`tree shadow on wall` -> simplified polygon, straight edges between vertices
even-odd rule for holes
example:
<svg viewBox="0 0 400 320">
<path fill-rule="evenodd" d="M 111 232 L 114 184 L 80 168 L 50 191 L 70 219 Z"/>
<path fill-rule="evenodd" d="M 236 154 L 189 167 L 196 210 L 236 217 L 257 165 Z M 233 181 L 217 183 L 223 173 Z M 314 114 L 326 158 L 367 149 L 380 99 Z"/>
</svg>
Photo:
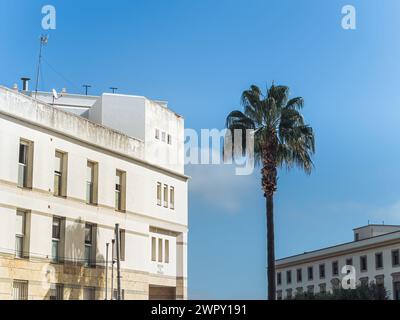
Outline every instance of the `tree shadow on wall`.
<svg viewBox="0 0 400 320">
<path fill-rule="evenodd" d="M 56 300 L 57 292 L 63 292 L 58 297 L 67 300 L 72 300 L 93 299 L 98 300 L 104 298 L 105 278 L 105 259 L 103 255 L 99 253 L 98 246 L 96 242 L 98 238 L 98 230 L 95 226 L 93 229 L 93 241 L 91 246 L 92 254 L 88 262 L 85 258 L 85 223 L 78 218 L 71 224 L 69 224 L 63 228 L 64 235 L 62 234 L 61 239 L 65 239 L 65 242 L 60 242 L 60 258 L 58 262 L 54 263 L 48 263 L 47 270 L 43 272 L 48 289 L 46 294 L 45 299 L 50 300 Z"/>
</svg>

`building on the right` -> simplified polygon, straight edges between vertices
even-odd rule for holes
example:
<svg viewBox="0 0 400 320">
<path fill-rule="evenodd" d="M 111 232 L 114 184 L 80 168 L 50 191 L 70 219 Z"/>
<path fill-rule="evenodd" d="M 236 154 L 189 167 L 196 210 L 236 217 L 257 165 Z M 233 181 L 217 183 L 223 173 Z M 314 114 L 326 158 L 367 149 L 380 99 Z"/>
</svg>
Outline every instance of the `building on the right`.
<svg viewBox="0 0 400 320">
<path fill-rule="evenodd" d="M 347 274 L 342 274 L 342 268 L 347 265 L 354 267 L 355 271 L 356 284 L 375 282 L 378 285 L 383 285 L 386 289 L 390 298 L 396 300 L 400 300 L 400 225 L 377 225 L 373 224 L 354 229 L 354 241 L 301 254 L 276 260 L 276 272 L 277 296 L 278 300 L 295 298 L 296 294 L 305 292 L 318 294 L 330 291 L 341 285 L 343 277 Z"/>
</svg>

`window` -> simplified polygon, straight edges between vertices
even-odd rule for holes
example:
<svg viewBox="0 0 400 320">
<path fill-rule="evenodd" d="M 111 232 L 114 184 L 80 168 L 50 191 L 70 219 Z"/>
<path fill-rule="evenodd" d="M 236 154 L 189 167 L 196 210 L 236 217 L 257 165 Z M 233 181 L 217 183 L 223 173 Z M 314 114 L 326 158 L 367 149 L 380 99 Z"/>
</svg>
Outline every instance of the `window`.
<svg viewBox="0 0 400 320">
<path fill-rule="evenodd" d="M 19 210 L 17 210 L 16 218 L 15 243 L 15 256 L 18 258 L 23 258 L 26 254 L 25 250 L 26 230 L 26 212 Z"/>
<path fill-rule="evenodd" d="M 62 222 L 61 218 L 57 217 L 53 217 L 52 230 L 52 262 L 56 263 L 60 261 L 60 254 L 61 226 Z"/>
<path fill-rule="evenodd" d="M 96 291 L 94 287 L 84 287 L 83 292 L 83 300 L 88 300 L 92 301 L 95 300 L 95 291 Z"/>
<path fill-rule="evenodd" d="M 377 286 L 380 287 L 384 287 L 384 283 L 385 275 L 381 274 L 383 275 L 379 275 L 375 276 L 375 281 Z"/>
<path fill-rule="evenodd" d="M 122 171 L 117 170 L 116 173 L 115 194 L 115 209 L 118 211 L 125 211 L 126 207 L 126 173 Z"/>
<path fill-rule="evenodd" d="M 277 285 L 281 285 L 282 283 L 282 276 L 281 272 L 278 272 L 277 275 Z"/>
<path fill-rule="evenodd" d="M 157 205 L 161 206 L 162 204 L 162 193 L 161 188 L 162 190 L 162 185 L 159 181 L 157 184 Z"/>
<path fill-rule="evenodd" d="M 286 292 L 287 299 L 290 300 L 292 299 L 292 289 L 287 289 Z"/>
<path fill-rule="evenodd" d="M 332 289 L 337 290 L 340 288 L 340 282 L 339 278 L 335 278 L 331 279 L 331 281 Z"/>
<path fill-rule="evenodd" d="M 282 300 L 283 299 L 282 294 L 282 290 L 278 290 L 277 293 L 277 300 Z"/>
<path fill-rule="evenodd" d="M 16 280 L 14 280 L 13 283 L 13 300 L 28 300 L 28 281 Z"/>
<path fill-rule="evenodd" d="M 296 295 L 301 295 L 303 292 L 303 287 L 300 287 L 296 288 Z"/>
<path fill-rule="evenodd" d="M 95 265 L 95 254 L 96 254 L 95 250 L 94 241 L 94 237 L 95 233 L 94 232 L 95 226 L 87 223 L 85 226 L 85 249 L 84 256 L 85 260 L 84 264 L 86 267 L 90 267 Z"/>
<path fill-rule="evenodd" d="M 97 204 L 97 184 L 98 168 L 98 164 L 93 162 L 88 161 L 87 164 L 87 176 L 86 197 L 86 202 L 89 204 Z"/>
<path fill-rule="evenodd" d="M 298 284 L 300 282 L 302 282 L 302 269 L 297 269 L 297 280 Z"/>
<path fill-rule="evenodd" d="M 162 263 L 163 261 L 163 241 L 162 239 L 158 239 L 158 262 Z"/>
<path fill-rule="evenodd" d="M 361 279 L 360 277 L 360 282 L 361 286 L 368 286 L 369 280 L 369 278 L 367 277 L 362 277 Z"/>
<path fill-rule="evenodd" d="M 355 241 L 359 241 L 359 233 L 355 233 Z"/>
<path fill-rule="evenodd" d="M 376 253 L 375 256 L 375 261 L 376 269 L 382 269 L 383 267 L 383 253 Z"/>
<path fill-rule="evenodd" d="M 151 260 L 154 262 L 163 263 L 167 264 L 170 263 L 170 242 L 169 240 L 155 237 L 152 237 L 151 242 Z"/>
<path fill-rule="evenodd" d="M 116 289 L 113 290 L 113 295 L 112 299 L 115 300 L 119 299 L 118 298 L 118 290 Z M 121 299 L 124 300 L 125 300 L 125 290 L 123 289 L 121 289 Z"/>
<path fill-rule="evenodd" d="M 159 129 L 155 129 L 155 139 L 159 140 L 160 138 L 160 133 Z"/>
<path fill-rule="evenodd" d="M 308 268 L 308 279 L 309 281 L 313 280 L 313 267 L 311 266 L 309 267 Z"/>
<path fill-rule="evenodd" d="M 291 274 L 292 276 L 291 271 L 287 271 L 286 273 L 286 277 L 287 279 L 286 280 L 287 284 L 291 284 L 292 280 L 291 277 L 292 279 Z"/>
<path fill-rule="evenodd" d="M 339 272 L 338 261 L 334 261 L 333 263 L 332 261 L 332 275 L 335 276 L 339 275 Z"/>
<path fill-rule="evenodd" d="M 55 159 L 54 180 L 54 195 L 57 196 L 65 197 L 66 195 L 66 187 L 67 179 L 66 175 L 67 165 L 67 156 L 66 154 L 56 150 L 55 155 Z"/>
<path fill-rule="evenodd" d="M 157 241 L 155 237 L 152 237 L 152 261 L 156 262 L 154 261 L 158 260 L 156 259 L 157 257 L 157 253 L 156 242 L 157 244 L 156 240 Z"/>
<path fill-rule="evenodd" d="M 24 140 L 20 139 L 19 154 L 18 177 L 18 186 L 22 188 L 32 188 L 32 184 L 33 162 L 33 142 Z"/>
<path fill-rule="evenodd" d="M 353 266 L 353 259 L 352 258 L 348 258 L 347 260 L 346 258 L 346 265 L 349 266 Z"/>
<path fill-rule="evenodd" d="M 163 193 L 164 199 L 164 207 L 167 208 L 168 208 L 168 185 L 164 185 L 164 189 Z"/>
<path fill-rule="evenodd" d="M 319 271 L 320 279 L 326 278 L 325 277 L 325 264 L 321 264 L 320 266 L 319 264 Z"/>
<path fill-rule="evenodd" d="M 311 285 L 307 287 L 307 293 L 311 295 L 315 294 L 314 293 L 314 285 Z"/>
<path fill-rule="evenodd" d="M 392 263 L 393 267 L 399 266 L 400 264 L 399 254 L 399 250 L 393 250 L 392 253 Z"/>
<path fill-rule="evenodd" d="M 120 259 L 121 261 L 125 261 L 125 246 L 126 240 L 125 242 L 126 235 L 126 231 L 124 229 L 120 229 Z"/>
<path fill-rule="evenodd" d="M 367 271 L 368 267 L 367 266 L 367 256 L 361 256 L 360 259 L 360 269 L 362 272 Z"/>
<path fill-rule="evenodd" d="M 169 262 L 170 257 L 169 256 L 169 240 L 165 240 L 165 257 L 164 262 L 168 264 Z"/>
<path fill-rule="evenodd" d="M 164 132 L 162 132 L 162 142 L 165 142 L 166 140 L 166 133 Z"/>
<path fill-rule="evenodd" d="M 170 209 L 174 210 L 175 208 L 174 201 L 175 203 L 174 188 L 175 187 L 170 187 Z"/>
<path fill-rule="evenodd" d="M 320 289 L 320 293 L 326 293 L 326 284 L 324 283 L 319 285 Z"/>
<path fill-rule="evenodd" d="M 64 300 L 64 288 L 63 284 L 51 284 L 50 291 L 50 300 Z"/>
<path fill-rule="evenodd" d="M 167 142 L 170 146 L 172 143 L 172 138 L 170 134 L 168 134 L 167 138 Z"/>
</svg>

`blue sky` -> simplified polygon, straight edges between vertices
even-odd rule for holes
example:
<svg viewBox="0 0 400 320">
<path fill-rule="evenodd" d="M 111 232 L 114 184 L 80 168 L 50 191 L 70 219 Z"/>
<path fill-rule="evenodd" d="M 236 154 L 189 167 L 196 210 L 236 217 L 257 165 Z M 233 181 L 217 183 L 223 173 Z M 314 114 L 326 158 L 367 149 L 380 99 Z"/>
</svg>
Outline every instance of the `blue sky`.
<svg viewBox="0 0 400 320">
<path fill-rule="evenodd" d="M 57 8 L 57 29 L 50 32 L 50 41 L 44 54 L 42 90 L 67 87 L 69 92 L 82 92 L 81 84 L 90 83 L 93 87 L 90 92 L 97 95 L 112 86 L 120 87 L 120 92 L 169 100 L 170 106 L 185 117 L 187 127 L 198 130 L 202 128 L 223 128 L 225 117 L 233 109 L 239 108 L 240 93 L 253 83 L 263 87 L 272 82 L 288 85 L 295 96 L 303 96 L 305 100 L 304 116 L 316 131 L 317 153 L 314 159 L 316 169 L 310 177 L 296 170 L 280 172 L 279 189 L 276 195 L 276 242 L 277 258 L 352 240 L 352 228 L 372 222 L 400 223 L 400 155 L 399 140 L 400 96 L 399 92 L 400 48 L 398 39 L 400 3 L 396 0 L 348 0 L 344 1 L 286 0 L 152 1 L 95 1 L 30 1 L 0 0 L 0 84 L 10 86 L 24 75 L 34 77 L 38 48 L 38 38 L 41 33 L 41 7 L 51 3 Z M 193 177 L 190 189 L 189 288 L 190 298 L 231 299 L 263 299 L 266 295 L 265 250 L 265 205 L 260 186 L 259 170 L 249 177 L 235 177 L 228 166 L 191 166 L 186 171 Z M 355 6 L 357 14 L 357 30 L 341 29 L 341 8 L 348 3 Z"/>
</svg>

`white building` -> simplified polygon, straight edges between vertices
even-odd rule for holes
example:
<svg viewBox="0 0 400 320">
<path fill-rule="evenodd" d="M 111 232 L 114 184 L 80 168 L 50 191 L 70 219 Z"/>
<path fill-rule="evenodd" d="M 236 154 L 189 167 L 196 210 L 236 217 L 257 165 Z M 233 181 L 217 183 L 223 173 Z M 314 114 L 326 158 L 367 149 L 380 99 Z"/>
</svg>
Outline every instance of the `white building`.
<svg viewBox="0 0 400 320">
<path fill-rule="evenodd" d="M 104 299 L 106 282 L 108 287 L 107 298 L 111 299 L 111 285 L 115 290 L 117 282 L 115 265 L 112 279 L 111 256 L 115 225 L 119 224 L 121 231 L 121 286 L 124 299 L 187 299 L 188 177 L 184 175 L 184 119 L 168 108 L 166 102 L 151 100 L 141 96 L 106 94 L 96 97 L 63 93 L 59 98 L 47 93 L 34 93 L 0 87 L 0 299 Z M 108 267 L 106 271 L 107 243 L 109 244 Z"/>
<path fill-rule="evenodd" d="M 343 278 L 342 269 L 346 264 L 355 268 L 356 284 L 374 282 L 378 285 L 383 285 L 389 293 L 391 299 L 400 300 L 400 260 L 399 256 L 400 244 L 400 226 L 378 225 L 369 225 L 354 230 L 354 241 L 347 243 L 285 258 L 276 261 L 277 299 L 291 299 L 298 293 L 306 292 L 313 293 L 318 293 L 330 291 L 334 288 L 340 286 Z"/>
</svg>

